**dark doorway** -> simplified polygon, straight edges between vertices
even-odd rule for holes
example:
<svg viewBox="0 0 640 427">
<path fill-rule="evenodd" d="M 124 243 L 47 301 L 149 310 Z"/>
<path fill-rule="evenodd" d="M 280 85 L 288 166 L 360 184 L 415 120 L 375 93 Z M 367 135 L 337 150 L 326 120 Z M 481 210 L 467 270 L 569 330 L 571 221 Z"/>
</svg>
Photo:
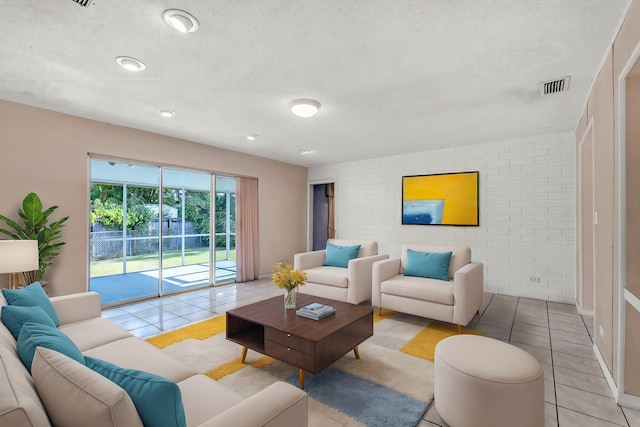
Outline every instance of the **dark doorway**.
<svg viewBox="0 0 640 427">
<path fill-rule="evenodd" d="M 325 249 L 328 238 L 334 238 L 335 234 L 334 223 L 334 184 L 331 183 L 313 185 L 313 208 L 312 231 L 312 250 L 318 250 Z"/>
</svg>

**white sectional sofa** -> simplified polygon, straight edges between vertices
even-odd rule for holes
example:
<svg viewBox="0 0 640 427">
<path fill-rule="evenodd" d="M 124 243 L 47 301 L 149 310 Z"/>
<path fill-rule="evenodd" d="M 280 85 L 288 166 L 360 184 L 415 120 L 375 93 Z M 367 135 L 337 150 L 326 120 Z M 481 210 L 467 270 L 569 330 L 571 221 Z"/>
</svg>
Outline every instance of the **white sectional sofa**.
<svg viewBox="0 0 640 427">
<path fill-rule="evenodd" d="M 60 322 L 59 330 L 68 336 L 84 355 L 104 360 L 121 367 L 140 370 L 159 375 L 177 383 L 181 394 L 187 426 L 213 427 L 244 426 L 248 427 L 261 426 L 308 426 L 308 399 L 306 393 L 296 387 L 279 381 L 247 399 L 166 355 L 160 350 L 143 340 L 135 337 L 109 320 L 101 317 L 100 295 L 92 292 L 64 296 L 50 298 Z M 23 427 L 39 427 L 52 425 L 44 405 L 38 394 L 36 385 L 28 370 L 24 367 L 17 353 L 16 341 L 7 328 L 0 321 L 0 426 Z M 70 406 L 80 415 L 83 410 L 82 401 L 74 401 Z M 91 426 L 114 425 L 109 419 L 97 420 Z M 142 425 L 139 420 L 134 420 L 126 425 Z M 0 306 L 8 304 L 0 293 Z M 61 402 L 74 397 L 57 396 Z"/>
</svg>

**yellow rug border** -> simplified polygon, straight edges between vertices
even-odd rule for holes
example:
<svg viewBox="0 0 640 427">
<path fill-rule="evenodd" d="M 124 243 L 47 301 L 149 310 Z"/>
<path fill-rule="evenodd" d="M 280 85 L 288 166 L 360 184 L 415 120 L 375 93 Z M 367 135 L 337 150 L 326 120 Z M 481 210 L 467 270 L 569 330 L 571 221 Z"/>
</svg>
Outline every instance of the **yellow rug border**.
<svg viewBox="0 0 640 427">
<path fill-rule="evenodd" d="M 222 314 L 209 319 L 184 326 L 175 329 L 146 339 L 147 342 L 161 349 L 189 338 L 193 339 L 202 340 L 226 331 L 226 315 Z"/>
</svg>

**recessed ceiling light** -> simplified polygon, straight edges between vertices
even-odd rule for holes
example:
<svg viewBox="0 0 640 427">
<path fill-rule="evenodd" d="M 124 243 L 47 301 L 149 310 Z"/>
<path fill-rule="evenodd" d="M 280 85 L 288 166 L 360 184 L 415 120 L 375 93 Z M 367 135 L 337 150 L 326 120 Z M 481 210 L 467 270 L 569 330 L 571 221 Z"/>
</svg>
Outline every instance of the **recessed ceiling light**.
<svg viewBox="0 0 640 427">
<path fill-rule="evenodd" d="M 129 71 L 136 72 L 146 69 L 146 65 L 139 60 L 131 57 L 123 56 L 116 57 L 116 61 L 120 66 Z"/>
<path fill-rule="evenodd" d="M 249 133 L 244 135 L 247 140 L 254 141 L 258 138 L 258 136 L 257 134 L 253 134 Z"/>
<path fill-rule="evenodd" d="M 306 155 L 311 153 L 312 151 L 308 149 L 303 149 L 299 150 L 299 152 L 301 155 Z"/>
<path fill-rule="evenodd" d="M 163 12 L 163 19 L 166 24 L 172 28 L 180 32 L 185 33 L 193 32 L 197 30 L 199 26 L 197 19 L 192 15 L 185 11 L 180 10 L 176 9 L 169 9 Z"/>
<path fill-rule="evenodd" d="M 318 111 L 321 105 L 318 101 L 311 99 L 297 99 L 290 102 L 289 106 L 292 112 L 297 116 L 306 118 L 314 116 Z"/>
<path fill-rule="evenodd" d="M 174 110 L 168 109 L 159 109 L 158 112 L 162 117 L 170 118 L 176 115 L 176 113 Z"/>
</svg>

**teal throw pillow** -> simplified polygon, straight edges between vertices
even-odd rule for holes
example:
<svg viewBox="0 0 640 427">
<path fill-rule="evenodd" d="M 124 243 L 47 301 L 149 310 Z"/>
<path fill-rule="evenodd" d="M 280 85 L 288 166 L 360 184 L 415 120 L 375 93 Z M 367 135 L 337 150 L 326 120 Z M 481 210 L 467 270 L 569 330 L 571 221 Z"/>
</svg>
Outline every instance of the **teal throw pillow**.
<svg viewBox="0 0 640 427">
<path fill-rule="evenodd" d="M 39 306 L 27 307 L 6 305 L 1 307 L 1 320 L 17 341 L 21 329 L 24 323 L 29 322 L 47 325 L 55 328 L 56 326 L 49 316 Z"/>
<path fill-rule="evenodd" d="M 88 367 L 112 381 L 126 391 L 130 396 L 145 427 L 186 427 L 186 422 L 180 389 L 176 383 L 158 375 L 132 369 L 124 369 L 105 361 L 87 356 L 85 360 Z"/>
<path fill-rule="evenodd" d="M 407 249 L 407 264 L 404 275 L 437 279 L 447 281 L 449 281 L 449 275 L 448 271 L 452 252 L 446 252 L 442 253 L 434 252 L 420 252 Z"/>
<path fill-rule="evenodd" d="M 38 306 L 44 310 L 49 315 L 55 326 L 59 326 L 60 322 L 58 317 L 49 298 L 39 282 L 35 282 L 21 289 L 2 289 L 3 295 L 9 305 L 24 306 Z"/>
<path fill-rule="evenodd" d="M 30 371 L 34 355 L 36 348 L 40 346 L 57 351 L 82 364 L 85 364 L 84 356 L 70 338 L 54 327 L 38 323 L 26 322 L 23 325 L 18 336 L 17 343 L 17 349 L 18 355 L 26 368 Z"/>
<path fill-rule="evenodd" d="M 357 258 L 361 245 L 347 246 L 338 246 L 327 242 L 326 251 L 326 256 L 323 266 L 330 266 L 347 268 L 349 260 Z"/>
</svg>

